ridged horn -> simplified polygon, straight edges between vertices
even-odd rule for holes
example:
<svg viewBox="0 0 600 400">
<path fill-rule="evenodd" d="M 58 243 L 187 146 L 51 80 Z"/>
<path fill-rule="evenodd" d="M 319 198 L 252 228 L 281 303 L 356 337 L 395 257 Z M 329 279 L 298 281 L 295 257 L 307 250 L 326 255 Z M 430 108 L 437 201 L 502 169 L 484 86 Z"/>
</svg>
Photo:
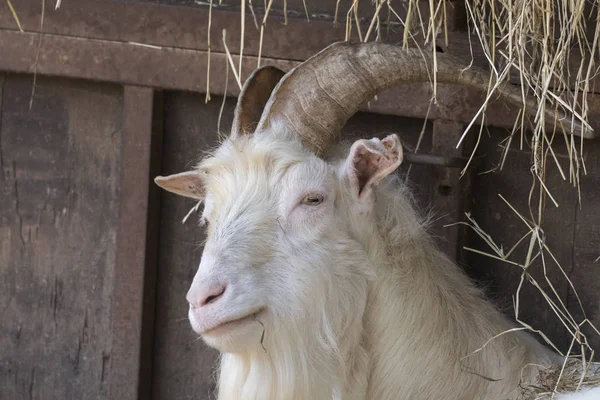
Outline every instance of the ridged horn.
<svg viewBox="0 0 600 400">
<path fill-rule="evenodd" d="M 370 100 L 378 93 L 399 83 L 423 83 L 432 81 L 433 55 L 418 49 L 404 49 L 400 47 L 376 42 L 366 43 L 354 43 L 340 42 L 331 45 L 286 74 L 278 83 L 266 105 L 257 130 L 268 129 L 274 120 L 282 120 L 287 129 L 297 132 L 305 146 L 319 156 L 324 155 L 338 136 L 349 118 L 358 111 L 360 106 Z M 486 91 L 489 83 L 489 73 L 475 68 L 465 69 L 460 61 L 450 55 L 441 53 L 436 55 L 437 60 L 437 83 L 458 84 Z M 518 105 L 522 104 L 521 90 L 514 86 L 504 85 L 497 90 L 498 96 L 509 102 Z M 527 101 L 527 109 L 534 112 L 537 108 L 535 100 L 530 97 Z M 545 117 L 555 119 L 555 113 L 547 109 Z M 582 127 L 576 121 L 574 130 L 581 135 Z"/>
</svg>

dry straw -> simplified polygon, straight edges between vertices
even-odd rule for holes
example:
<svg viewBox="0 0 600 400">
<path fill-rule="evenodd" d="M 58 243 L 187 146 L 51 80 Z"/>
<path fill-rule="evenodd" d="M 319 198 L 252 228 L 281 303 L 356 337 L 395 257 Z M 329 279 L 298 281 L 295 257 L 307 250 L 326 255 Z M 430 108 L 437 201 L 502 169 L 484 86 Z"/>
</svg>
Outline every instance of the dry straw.
<svg viewBox="0 0 600 400">
<path fill-rule="evenodd" d="M 10 0 L 6 0 L 7 5 L 17 26 L 21 32 L 23 32 L 23 28 L 22 27 L 17 13 L 16 12 L 12 3 Z"/>
<path fill-rule="evenodd" d="M 541 370 L 536 381 L 521 388 L 521 399 L 550 400 L 555 398 L 556 393 L 566 393 L 584 390 L 591 387 L 600 386 L 600 369 L 596 366 L 589 364 L 584 364 L 580 359 L 570 359 L 561 366 L 553 367 L 548 367 L 536 365 L 527 366 L 537 370 Z"/>
</svg>

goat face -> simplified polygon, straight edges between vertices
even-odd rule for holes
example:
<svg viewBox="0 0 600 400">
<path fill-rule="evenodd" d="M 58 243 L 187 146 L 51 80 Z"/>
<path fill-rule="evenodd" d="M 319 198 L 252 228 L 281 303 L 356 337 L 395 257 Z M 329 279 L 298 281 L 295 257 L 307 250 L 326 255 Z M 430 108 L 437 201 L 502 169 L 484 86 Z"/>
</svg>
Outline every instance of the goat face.
<svg viewBox="0 0 600 400">
<path fill-rule="evenodd" d="M 194 330 L 201 335 L 207 344 L 224 352 L 264 351 L 270 346 L 277 346 L 278 336 L 286 337 L 313 338 L 316 346 L 335 347 L 335 337 L 354 324 L 360 324 L 366 300 L 366 285 L 369 272 L 368 243 L 376 233 L 372 187 L 382 178 L 397 167 L 401 159 L 400 143 L 395 135 L 383 140 L 357 141 L 343 162 L 326 162 L 304 149 L 300 142 L 274 127 L 274 130 L 226 141 L 211 157 L 204 160 L 195 171 L 162 179 L 162 186 L 175 192 L 174 182 L 191 197 L 202 198 L 205 204 L 202 219 L 207 227 L 207 239 L 199 267 L 187 296 L 190 322 Z"/>
<path fill-rule="evenodd" d="M 260 346 L 261 339 L 276 331 L 275 324 L 287 325 L 292 321 L 305 320 L 306 309 L 316 302 L 309 298 L 315 293 L 314 288 L 325 276 L 327 272 L 318 248 L 335 236 L 333 172 L 326 163 L 304 152 L 268 148 L 278 146 L 273 141 L 263 140 L 258 135 L 248 140 L 225 143 L 212 158 L 205 160 L 200 167 L 205 173 L 206 198 L 203 219 L 207 224 L 207 239 L 199 268 L 187 296 L 190 305 L 189 316 L 193 329 L 200 334 L 208 344 L 221 350 L 230 352 Z"/>
</svg>

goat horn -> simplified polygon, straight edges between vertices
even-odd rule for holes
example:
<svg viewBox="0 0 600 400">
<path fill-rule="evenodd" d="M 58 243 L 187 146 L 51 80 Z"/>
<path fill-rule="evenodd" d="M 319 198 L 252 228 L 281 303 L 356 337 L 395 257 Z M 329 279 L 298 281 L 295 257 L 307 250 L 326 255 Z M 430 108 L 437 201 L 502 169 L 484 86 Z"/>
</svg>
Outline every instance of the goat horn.
<svg viewBox="0 0 600 400">
<path fill-rule="evenodd" d="M 347 120 L 356 113 L 361 105 L 370 100 L 378 93 L 398 83 L 409 83 L 430 82 L 432 77 L 433 56 L 418 49 L 405 49 L 395 46 L 376 42 L 355 44 L 344 42 L 338 42 L 328 47 L 289 72 L 281 79 L 268 100 L 256 130 L 269 128 L 275 119 L 282 120 L 286 127 L 299 135 L 304 145 L 319 156 L 323 156 L 340 133 Z M 489 83 L 489 73 L 473 68 L 464 70 L 457 59 L 447 54 L 437 54 L 437 82 L 459 84 L 487 91 Z M 498 90 L 499 96 L 514 104 L 521 104 L 522 99 L 521 90 L 515 87 L 505 85 Z M 527 98 L 527 109 L 534 112 L 537 108 L 533 98 Z M 575 120 L 573 131 L 582 132 L 582 126 Z M 555 115 L 548 109 L 545 114 L 554 121 Z"/>
<path fill-rule="evenodd" d="M 260 119 L 264 108 L 279 80 L 284 76 L 284 72 L 273 66 L 264 66 L 254 71 L 251 76 L 247 79 L 240 93 L 234 113 L 234 117 L 232 125 L 231 136 L 233 138 L 253 132 L 256 125 Z"/>
</svg>

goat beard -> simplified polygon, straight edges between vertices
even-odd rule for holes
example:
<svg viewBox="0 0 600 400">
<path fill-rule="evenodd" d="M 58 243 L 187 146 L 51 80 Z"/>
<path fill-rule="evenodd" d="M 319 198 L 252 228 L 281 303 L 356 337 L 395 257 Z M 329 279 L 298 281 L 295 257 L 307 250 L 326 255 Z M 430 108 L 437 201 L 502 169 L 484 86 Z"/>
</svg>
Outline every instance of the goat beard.
<svg viewBox="0 0 600 400">
<path fill-rule="evenodd" d="M 279 326 L 272 324 L 265 328 L 264 340 L 244 353 L 224 353 L 221 358 L 219 390 L 219 400 L 248 399 L 321 399 L 331 398 L 336 381 L 336 377 L 339 367 L 337 350 L 319 340 L 319 334 L 306 332 L 306 327 L 296 323 Z"/>
<path fill-rule="evenodd" d="M 243 353 L 222 353 L 220 363 L 218 400 L 248 399 L 275 400 L 309 399 L 320 400 L 338 398 L 351 386 L 347 380 L 357 381 L 362 373 L 366 374 L 368 362 L 367 352 L 361 346 L 363 312 L 366 302 L 366 279 L 363 278 L 364 285 L 363 290 L 355 289 L 352 298 L 341 296 L 333 301 L 321 301 L 319 306 L 305 308 L 311 312 L 302 318 L 273 319 L 280 322 L 262 320 L 265 331 L 261 341 Z M 317 308 L 321 308 L 321 313 L 313 313 Z"/>
</svg>

